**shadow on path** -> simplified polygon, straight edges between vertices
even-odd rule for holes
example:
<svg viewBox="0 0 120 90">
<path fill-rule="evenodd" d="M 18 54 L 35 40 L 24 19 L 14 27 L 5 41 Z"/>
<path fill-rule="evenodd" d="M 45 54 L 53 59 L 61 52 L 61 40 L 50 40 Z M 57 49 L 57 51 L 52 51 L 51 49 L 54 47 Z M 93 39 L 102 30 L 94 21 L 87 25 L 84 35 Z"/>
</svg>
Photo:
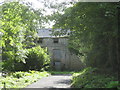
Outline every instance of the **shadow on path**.
<svg viewBox="0 0 120 90">
<path fill-rule="evenodd" d="M 30 89 L 31 90 L 30 88 L 47 88 L 43 90 L 53 90 L 54 88 L 70 88 L 71 87 L 70 83 L 71 85 L 71 76 L 73 75 L 67 74 L 64 75 L 53 75 L 46 77 L 43 78 L 32 84 L 27 86 L 26 88 L 22 89 L 22 90 L 26 89 L 24 90 L 28 89 L 26 90 Z M 54 89 L 56 90 L 58 89 Z M 48 88 L 50 89 L 47 89 Z"/>
</svg>

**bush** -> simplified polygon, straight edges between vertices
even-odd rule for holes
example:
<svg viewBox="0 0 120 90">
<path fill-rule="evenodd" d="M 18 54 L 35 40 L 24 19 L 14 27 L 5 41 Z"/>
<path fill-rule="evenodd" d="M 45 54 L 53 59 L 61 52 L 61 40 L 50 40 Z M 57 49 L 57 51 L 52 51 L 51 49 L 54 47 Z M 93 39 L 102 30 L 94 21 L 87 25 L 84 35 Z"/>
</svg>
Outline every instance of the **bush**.
<svg viewBox="0 0 120 90">
<path fill-rule="evenodd" d="M 72 87 L 79 88 L 117 88 L 119 86 L 118 81 L 114 81 L 116 78 L 112 76 L 108 75 L 105 75 L 96 73 L 96 70 L 98 72 L 96 68 L 92 68 L 91 67 L 84 69 L 84 70 L 77 73 L 74 73 L 73 76 L 72 83 Z"/>
<path fill-rule="evenodd" d="M 44 49 L 39 46 L 38 46 L 36 47 L 35 47 L 28 49 L 27 56 L 26 54 L 27 57 L 25 61 L 26 62 L 25 65 L 25 70 L 41 70 L 42 68 L 46 68 L 47 66 L 50 62 L 50 58 L 48 54 L 47 53 L 47 49 Z"/>
<path fill-rule="evenodd" d="M 24 61 L 15 60 L 15 58 L 13 59 L 9 58 L 10 55 L 5 54 L 4 53 L 4 58 L 5 56 L 6 55 L 7 59 L 7 60 L 4 61 L 3 68 L 4 70 L 15 71 L 22 71 L 35 70 L 39 70 L 43 69 L 47 70 L 49 68 L 50 58 L 48 54 L 47 53 L 47 49 L 44 49 L 39 46 L 35 47 L 33 47 L 29 49 L 25 49 L 26 53 L 25 54 L 26 58 L 25 56 L 25 61 L 23 62 Z"/>
<path fill-rule="evenodd" d="M 115 88 L 119 86 L 120 86 L 119 83 L 119 81 L 113 81 L 109 82 L 106 86 L 108 88 Z"/>
<path fill-rule="evenodd" d="M 27 50 L 26 49 L 22 50 L 18 50 L 20 51 L 16 50 L 16 53 L 15 50 L 9 51 L 3 50 L 2 56 L 3 64 L 2 66 L 4 71 L 16 71 L 23 70 L 23 66 L 25 62 L 25 58 L 27 58 L 25 54 L 26 54 Z"/>
</svg>

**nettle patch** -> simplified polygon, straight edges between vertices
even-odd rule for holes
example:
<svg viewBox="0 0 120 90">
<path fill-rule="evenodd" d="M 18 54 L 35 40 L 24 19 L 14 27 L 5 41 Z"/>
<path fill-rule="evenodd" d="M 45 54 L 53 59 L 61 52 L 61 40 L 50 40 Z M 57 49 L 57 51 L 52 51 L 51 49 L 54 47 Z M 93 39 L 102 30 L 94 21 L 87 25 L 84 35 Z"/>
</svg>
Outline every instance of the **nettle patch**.
<svg viewBox="0 0 120 90">
<path fill-rule="evenodd" d="M 41 77 L 45 77 L 49 75 L 49 73 L 45 71 L 44 72 L 34 71 L 24 72 L 18 71 L 20 72 L 10 73 L 5 77 L 7 78 L 3 77 L 0 77 L 0 82 L 1 80 L 0 84 L 0 88 L 3 88 L 4 86 L 4 82 L 6 87 L 7 88 L 23 88 L 32 83 L 38 81 L 36 80 L 43 78 Z"/>
</svg>

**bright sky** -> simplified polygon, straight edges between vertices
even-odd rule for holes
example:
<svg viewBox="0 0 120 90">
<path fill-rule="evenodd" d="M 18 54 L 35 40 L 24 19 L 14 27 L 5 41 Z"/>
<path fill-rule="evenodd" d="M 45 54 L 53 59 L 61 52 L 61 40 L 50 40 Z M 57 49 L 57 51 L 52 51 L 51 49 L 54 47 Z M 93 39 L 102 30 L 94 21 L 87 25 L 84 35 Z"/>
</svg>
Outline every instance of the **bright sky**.
<svg viewBox="0 0 120 90">
<path fill-rule="evenodd" d="M 47 0 L 53 3 L 58 3 L 67 2 L 71 2 L 76 1 L 79 2 L 77 1 L 86 2 L 116 2 L 120 1 L 120 0 Z M 25 0 L 23 1 L 28 1 L 33 3 L 33 7 L 37 9 L 41 8 L 45 8 L 43 4 L 44 3 L 40 3 L 45 0 Z M 48 11 L 44 14 L 49 15 L 47 14 L 52 14 L 52 10 L 48 9 L 45 9 Z M 51 22 L 50 26 L 49 24 L 45 24 L 46 27 L 52 27 L 53 24 L 55 24 Z M 70 6 L 69 4 L 68 7 Z"/>
<path fill-rule="evenodd" d="M 57 5 L 57 3 L 67 2 L 71 2 L 75 1 L 79 2 L 77 1 L 84 2 L 116 2 L 120 1 L 120 0 L 47 0 L 46 1 L 51 2 L 56 5 Z M 37 9 L 41 9 L 39 8 L 44 9 L 46 8 L 42 2 L 43 2 L 46 0 L 22 0 L 22 1 L 27 2 L 31 2 L 33 7 L 33 8 Z M 45 15 L 52 14 L 52 10 L 48 9 L 45 10 L 48 12 L 45 12 Z M 4 1 L 18 1 L 16 0 L 0 0 L 0 3 Z M 49 24 L 46 24 L 46 27 L 52 27 L 53 23 L 51 22 L 50 26 Z M 70 6 L 69 4 L 68 7 Z"/>
<path fill-rule="evenodd" d="M 32 2 L 35 8 L 43 8 L 44 6 L 41 2 L 45 0 L 25 0 L 31 2 Z M 55 2 L 60 3 L 65 1 L 65 0 L 48 0 L 51 2 Z M 71 0 L 67 0 L 66 1 L 70 1 Z"/>
<path fill-rule="evenodd" d="M 26 2 L 31 2 L 33 4 L 34 8 L 43 8 L 45 6 L 40 2 L 48 1 L 54 3 L 60 3 L 65 2 L 78 1 L 76 0 L 20 0 Z M 7 1 L 19 1 L 17 0 L 0 0 L 0 2 Z"/>
<path fill-rule="evenodd" d="M 47 1 L 60 3 L 65 2 L 69 2 L 74 1 L 87 2 L 119 2 L 120 0 L 49 0 Z M 46 0 L 21 0 L 25 2 L 27 1 L 28 2 L 32 2 L 35 9 L 36 8 L 43 8 L 44 6 L 41 2 Z M 7 1 L 18 1 L 16 0 L 0 0 L 0 2 Z"/>
<path fill-rule="evenodd" d="M 40 2 L 46 1 L 44 0 L 25 0 L 23 1 L 27 1 L 31 2 L 33 7 L 37 9 L 41 8 L 45 9 L 46 8 L 43 3 Z M 56 3 L 69 2 L 74 0 L 45 0 L 50 2 L 51 2 L 56 5 L 58 4 Z M 45 14 L 44 12 L 45 15 L 49 15 L 53 13 L 52 9 L 48 9 L 47 7 Z M 52 22 L 49 23 L 51 24 L 45 24 L 44 26 L 47 28 L 51 28 L 54 23 Z M 69 4 L 68 8 L 70 6 Z"/>
<path fill-rule="evenodd" d="M 31 2 L 33 6 L 33 8 L 39 9 L 40 8 L 46 8 L 42 2 L 46 1 L 44 0 L 25 0 L 23 1 Z M 73 1 L 75 0 L 45 0 L 51 2 L 56 5 L 58 4 L 56 3 L 68 2 Z M 44 14 L 51 14 L 52 12 L 53 11 L 49 9 L 45 9 L 48 11 Z M 69 4 L 69 6 L 70 6 L 70 5 Z"/>
<path fill-rule="evenodd" d="M 36 9 L 45 9 L 46 8 L 46 12 L 43 14 L 48 15 L 53 13 L 52 9 L 49 9 L 45 7 L 43 3 L 41 3 L 46 1 L 47 2 L 51 2 L 56 5 L 58 4 L 56 3 L 68 2 L 75 1 L 73 0 L 20 0 L 24 2 L 28 2 L 32 3 L 32 7 Z M 17 0 L 0 0 L 0 3 L 4 1 L 19 1 Z M 46 27 L 52 27 L 53 23 L 51 22 L 50 26 L 49 24 L 46 24 Z"/>
</svg>

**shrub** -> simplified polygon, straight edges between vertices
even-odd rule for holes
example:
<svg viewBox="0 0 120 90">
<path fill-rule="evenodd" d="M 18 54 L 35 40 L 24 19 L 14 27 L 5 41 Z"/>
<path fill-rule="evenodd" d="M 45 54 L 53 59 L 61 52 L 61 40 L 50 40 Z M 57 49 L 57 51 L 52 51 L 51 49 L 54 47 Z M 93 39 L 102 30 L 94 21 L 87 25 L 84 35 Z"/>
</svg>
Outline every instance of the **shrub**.
<svg viewBox="0 0 120 90">
<path fill-rule="evenodd" d="M 50 58 L 48 54 L 47 53 L 47 49 L 44 49 L 39 46 L 36 46 L 38 47 L 34 47 L 27 50 L 29 51 L 26 53 L 27 58 L 25 60 L 26 64 L 25 62 L 25 70 L 39 70 L 43 68 L 46 68 L 47 66 L 50 62 Z M 43 67 L 44 66 L 46 67 Z"/>
<path fill-rule="evenodd" d="M 74 73 L 73 76 L 72 83 L 72 87 L 79 88 L 116 88 L 120 85 L 118 85 L 118 81 L 114 81 L 116 78 L 115 77 L 102 74 L 99 74 L 95 72 L 97 71 L 98 72 L 96 68 L 92 68 L 91 67 L 84 69 L 84 70 L 77 73 Z"/>
<path fill-rule="evenodd" d="M 16 49 L 17 52 L 15 53 L 14 49 L 13 51 L 3 51 L 2 55 L 3 65 L 2 64 L 3 70 L 8 71 L 16 71 L 23 70 L 23 66 L 25 62 L 25 58 L 27 58 L 25 54 L 26 54 L 26 50 L 22 50 L 18 52 Z"/>
<path fill-rule="evenodd" d="M 106 88 L 115 88 L 119 86 L 120 86 L 119 84 L 120 84 L 118 81 L 113 81 L 109 82 L 106 86 Z"/>
<path fill-rule="evenodd" d="M 4 58 L 5 56 L 6 55 L 7 59 L 7 60 L 4 61 L 3 68 L 4 70 L 15 71 L 23 71 L 34 70 L 38 70 L 45 69 L 45 70 L 49 68 L 50 58 L 48 54 L 47 53 L 47 49 L 44 49 L 39 46 L 35 47 L 33 47 L 29 49 L 25 49 L 24 51 L 26 51 L 25 54 L 26 57 L 23 59 L 25 59 L 23 63 L 23 61 L 16 60 L 16 59 L 11 57 L 10 54 L 8 54 L 4 54 Z"/>
</svg>

